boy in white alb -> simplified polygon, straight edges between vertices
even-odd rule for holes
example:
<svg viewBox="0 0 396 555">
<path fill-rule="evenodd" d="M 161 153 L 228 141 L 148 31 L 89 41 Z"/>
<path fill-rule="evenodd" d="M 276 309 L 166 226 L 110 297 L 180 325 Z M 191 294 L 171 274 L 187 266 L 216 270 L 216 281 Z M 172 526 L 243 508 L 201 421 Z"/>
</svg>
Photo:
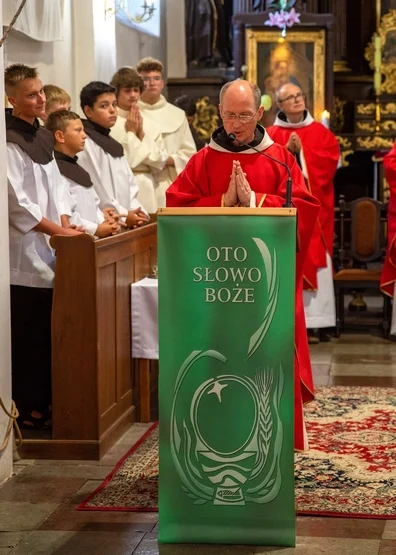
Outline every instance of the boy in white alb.
<svg viewBox="0 0 396 555">
<path fill-rule="evenodd" d="M 131 228 L 146 224 L 149 220 L 146 212 L 137 199 L 138 187 L 124 153 L 123 145 L 110 136 L 110 130 L 117 121 L 117 110 L 116 89 L 110 85 L 102 82 L 91 82 L 83 88 L 80 94 L 81 107 L 87 119 L 83 120 L 84 128 L 87 137 L 84 150 L 79 157 L 79 163 L 89 174 L 100 200 L 100 206 L 103 211 L 115 210 L 121 218 L 125 216 L 127 227 Z"/>
<path fill-rule="evenodd" d="M 118 118 L 111 130 L 111 135 L 124 146 L 125 155 L 132 170 L 139 188 L 138 199 L 149 213 L 155 213 L 158 206 L 156 193 L 157 187 L 155 179 L 155 174 L 162 170 L 165 166 L 168 156 L 163 143 L 159 125 L 150 119 L 144 121 L 137 104 L 144 89 L 144 82 L 134 68 L 124 67 L 117 71 L 110 82 L 117 90 Z"/>
<path fill-rule="evenodd" d="M 55 150 L 54 155 L 61 173 L 66 182 L 71 199 L 71 207 L 72 215 L 69 223 L 82 227 L 90 234 L 102 238 L 119 232 L 121 224 L 105 222 L 105 217 L 99 207 L 100 201 L 95 191 L 90 177 L 87 171 L 78 164 L 77 154 L 84 149 L 86 137 L 82 121 L 76 113 L 66 110 L 59 110 L 50 114 L 46 123 L 46 128 L 53 134 L 55 141 Z"/>
<path fill-rule="evenodd" d="M 21 426 L 29 428 L 41 428 L 50 426 L 51 384 L 51 318 L 55 257 L 48 238 L 54 234 L 79 235 L 78 231 L 62 226 L 62 220 L 68 225 L 69 208 L 65 198 L 65 185 L 53 155 L 53 138 L 50 132 L 39 126 L 38 119 L 44 116 L 46 101 L 42 83 L 36 69 L 20 64 L 15 64 L 5 69 L 5 88 L 12 110 L 6 112 L 7 162 L 9 217 L 11 307 L 12 371 L 12 394 L 20 414 L 18 421 Z"/>
<path fill-rule="evenodd" d="M 143 80 L 145 88 L 138 103 L 145 125 L 154 122 L 159 126 L 168 157 L 164 169 L 154 175 L 156 186 L 157 204 L 159 208 L 166 206 L 165 193 L 169 186 L 184 169 L 191 156 L 196 153 L 196 147 L 184 111 L 169 103 L 161 93 L 165 85 L 163 77 L 163 66 L 161 62 L 153 58 L 143 58 L 138 64 L 136 68 Z"/>
</svg>

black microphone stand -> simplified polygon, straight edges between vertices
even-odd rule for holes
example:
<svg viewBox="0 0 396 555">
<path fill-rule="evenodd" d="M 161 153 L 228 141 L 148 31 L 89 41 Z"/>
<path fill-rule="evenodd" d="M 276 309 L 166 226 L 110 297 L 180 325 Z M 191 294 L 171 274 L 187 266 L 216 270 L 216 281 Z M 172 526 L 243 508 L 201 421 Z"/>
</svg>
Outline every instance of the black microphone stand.
<svg viewBox="0 0 396 555">
<path fill-rule="evenodd" d="M 291 171 L 289 167 L 286 163 L 282 162 L 271 156 L 244 142 L 240 140 L 232 133 L 227 135 L 227 139 L 231 142 L 235 141 L 247 147 L 252 149 L 258 153 L 275 162 L 281 165 L 286 169 L 288 173 L 288 177 L 286 183 L 286 191 L 285 202 L 283 207 L 293 207 L 292 198 L 292 182 Z"/>
</svg>

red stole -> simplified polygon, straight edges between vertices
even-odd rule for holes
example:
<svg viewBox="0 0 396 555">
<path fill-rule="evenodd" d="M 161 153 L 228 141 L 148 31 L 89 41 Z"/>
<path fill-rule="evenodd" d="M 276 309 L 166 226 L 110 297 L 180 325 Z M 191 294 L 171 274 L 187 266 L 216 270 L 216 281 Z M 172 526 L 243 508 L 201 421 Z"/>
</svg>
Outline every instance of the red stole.
<svg viewBox="0 0 396 555">
<path fill-rule="evenodd" d="M 326 266 L 326 250 L 332 257 L 334 234 L 334 187 L 333 180 L 339 160 L 340 152 L 338 143 L 334 135 L 320 123 L 313 122 L 308 125 L 300 127 L 283 127 L 275 125 L 268 128 L 267 132 L 274 141 L 282 145 L 286 146 L 292 131 L 298 135 L 302 144 L 302 159 L 303 171 L 307 173 L 306 183 L 311 194 L 317 198 L 321 205 L 318 220 L 312 238 L 309 252 L 304 268 L 304 289 L 317 289 L 317 270 Z"/>
</svg>

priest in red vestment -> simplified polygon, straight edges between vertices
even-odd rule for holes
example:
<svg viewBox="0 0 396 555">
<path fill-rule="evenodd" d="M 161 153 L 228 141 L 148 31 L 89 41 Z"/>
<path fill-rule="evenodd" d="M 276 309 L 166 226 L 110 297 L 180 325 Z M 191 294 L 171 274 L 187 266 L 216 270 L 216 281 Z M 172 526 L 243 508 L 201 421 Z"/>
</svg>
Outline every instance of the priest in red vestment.
<svg viewBox="0 0 396 555">
<path fill-rule="evenodd" d="M 383 162 L 385 173 L 390 189 L 390 196 L 388 206 L 388 243 L 386 256 L 383 269 L 381 274 L 380 283 L 381 290 L 386 294 L 394 298 L 391 327 L 390 333 L 393 335 L 396 334 L 396 313 L 395 306 L 396 260 L 396 246 L 395 242 L 396 238 L 396 141 L 391 151 L 384 157 Z"/>
<path fill-rule="evenodd" d="M 167 207 L 231 207 L 235 206 L 258 207 L 280 207 L 284 205 L 286 189 L 287 171 L 283 166 L 263 156 L 248 146 L 241 145 L 241 141 L 277 159 L 290 167 L 293 182 L 292 199 L 298 213 L 298 228 L 299 250 L 296 256 L 296 307 L 295 330 L 295 447 L 300 450 L 307 449 L 307 443 L 303 415 L 303 403 L 313 400 L 313 382 L 304 316 L 302 296 L 303 265 L 319 210 L 319 202 L 309 193 L 300 169 L 293 156 L 282 146 L 275 144 L 258 122 L 262 118 L 261 93 L 257 86 L 242 79 L 225 84 L 220 93 L 220 112 L 224 125 L 214 132 L 209 145 L 200 151 L 191 158 L 186 167 L 169 188 L 166 193 Z M 227 136 L 232 133 L 237 139 L 231 142 Z"/>
<path fill-rule="evenodd" d="M 299 86 L 287 82 L 277 93 L 279 112 L 273 126 L 267 129 L 269 136 L 276 142 L 285 146 L 297 159 L 304 175 L 309 190 L 321 203 L 318 222 L 313 235 L 308 255 L 304 267 L 304 304 L 306 320 L 310 342 L 315 342 L 326 338 L 325 328 L 335 327 L 335 304 L 332 262 L 334 226 L 334 187 L 333 180 L 340 158 L 339 145 L 333 133 L 320 123 L 314 121 L 305 104 L 305 96 Z"/>
</svg>

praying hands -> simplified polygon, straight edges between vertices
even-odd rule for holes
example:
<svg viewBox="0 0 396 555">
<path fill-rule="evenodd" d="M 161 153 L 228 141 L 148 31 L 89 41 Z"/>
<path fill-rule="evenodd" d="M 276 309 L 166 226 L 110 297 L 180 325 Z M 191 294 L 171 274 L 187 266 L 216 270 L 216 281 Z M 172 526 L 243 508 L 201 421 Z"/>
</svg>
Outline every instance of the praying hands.
<svg viewBox="0 0 396 555">
<path fill-rule="evenodd" d="M 224 206 L 228 207 L 237 205 L 239 203 L 245 207 L 250 207 L 251 192 L 251 188 L 249 183 L 246 178 L 246 175 L 243 171 L 239 161 L 233 161 L 232 174 L 231 172 L 229 187 L 227 191 L 224 195 Z"/>
</svg>

